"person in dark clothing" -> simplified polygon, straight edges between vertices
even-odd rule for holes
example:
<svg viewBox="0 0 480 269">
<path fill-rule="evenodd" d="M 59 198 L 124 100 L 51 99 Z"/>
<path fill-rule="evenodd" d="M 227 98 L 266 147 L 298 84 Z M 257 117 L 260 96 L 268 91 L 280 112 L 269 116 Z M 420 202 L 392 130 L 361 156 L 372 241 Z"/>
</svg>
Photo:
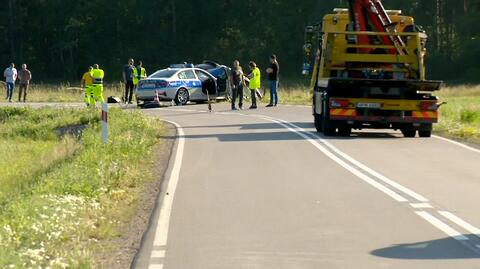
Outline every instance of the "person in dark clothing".
<svg viewBox="0 0 480 269">
<path fill-rule="evenodd" d="M 134 81 L 133 83 L 134 77 L 134 68 L 135 70 L 134 64 L 134 60 L 129 58 L 128 63 L 128 64 L 124 66 L 122 74 L 123 80 L 125 84 L 125 92 L 123 100 L 126 103 L 132 103 L 132 99 L 134 86 Z"/>
<path fill-rule="evenodd" d="M 232 110 L 237 110 L 235 106 L 236 100 L 238 97 L 238 103 L 239 109 L 243 109 L 243 92 L 244 78 L 244 74 L 241 66 L 238 60 L 233 61 L 233 67 L 231 71 L 231 79 L 232 97 L 232 101 L 231 106 Z"/>
<path fill-rule="evenodd" d="M 270 101 L 267 107 L 277 106 L 279 100 L 278 96 L 279 74 L 279 66 L 276 55 L 272 54 L 270 57 L 270 63 L 271 63 L 270 67 L 266 69 L 268 76 L 267 76 L 270 86 Z"/>
</svg>

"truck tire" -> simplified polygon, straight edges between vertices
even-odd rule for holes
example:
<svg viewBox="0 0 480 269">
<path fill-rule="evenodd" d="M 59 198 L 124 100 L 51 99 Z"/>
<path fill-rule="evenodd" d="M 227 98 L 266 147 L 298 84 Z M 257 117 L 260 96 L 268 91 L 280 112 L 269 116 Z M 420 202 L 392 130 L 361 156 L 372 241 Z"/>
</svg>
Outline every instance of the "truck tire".
<svg viewBox="0 0 480 269">
<path fill-rule="evenodd" d="M 317 131 L 318 132 L 323 132 L 323 120 L 322 115 L 316 114 L 314 114 L 314 124 Z"/>
<path fill-rule="evenodd" d="M 345 137 L 349 137 L 351 135 L 352 129 L 351 127 L 347 126 L 343 126 L 338 128 L 338 132 L 339 136 Z"/>
<path fill-rule="evenodd" d="M 414 129 L 401 129 L 402 134 L 407 138 L 411 138 L 415 137 L 416 133 L 416 130 Z"/>
<path fill-rule="evenodd" d="M 336 132 L 337 126 L 329 120 L 322 117 L 322 126 L 323 134 L 326 136 L 335 136 L 336 134 Z"/>
<path fill-rule="evenodd" d="M 431 137 L 432 133 L 432 130 L 419 130 L 418 133 L 419 133 L 419 137 L 426 138 L 427 138 Z"/>
</svg>

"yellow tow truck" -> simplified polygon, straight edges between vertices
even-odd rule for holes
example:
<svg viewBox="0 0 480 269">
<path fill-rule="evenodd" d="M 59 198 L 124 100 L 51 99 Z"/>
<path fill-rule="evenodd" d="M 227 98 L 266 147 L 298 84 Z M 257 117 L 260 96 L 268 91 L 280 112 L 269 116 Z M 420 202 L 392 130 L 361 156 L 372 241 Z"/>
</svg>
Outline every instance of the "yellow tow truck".
<svg viewBox="0 0 480 269">
<path fill-rule="evenodd" d="M 385 10 L 380 0 L 349 0 L 350 7 L 346 9 L 338 8 L 331 14 L 325 15 L 321 24 L 305 27 L 305 62 L 303 68 L 303 75 L 311 75 L 311 85 L 313 89 L 313 111 L 315 126 L 317 130 L 327 136 L 350 136 L 352 129 L 361 129 L 368 128 L 401 130 L 405 137 L 415 137 L 418 130 L 419 137 L 431 137 L 433 123 L 438 123 L 438 110 L 441 105 L 433 92 L 440 89 L 442 82 L 426 80 L 425 62 L 427 34 L 414 21 L 412 17 L 402 15 L 401 10 Z"/>
</svg>

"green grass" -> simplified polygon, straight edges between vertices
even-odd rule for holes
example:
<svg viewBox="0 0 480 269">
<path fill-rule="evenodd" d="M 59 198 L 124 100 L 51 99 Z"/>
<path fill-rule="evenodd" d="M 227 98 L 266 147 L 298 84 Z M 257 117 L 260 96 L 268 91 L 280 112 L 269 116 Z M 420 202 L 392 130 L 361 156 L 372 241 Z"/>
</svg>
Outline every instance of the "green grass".
<svg viewBox="0 0 480 269">
<path fill-rule="evenodd" d="M 151 172 L 153 167 L 152 156 L 153 149 L 158 142 L 163 131 L 163 125 L 157 120 L 148 118 L 138 111 L 123 111 L 119 109 L 112 109 L 110 115 L 111 132 L 109 145 L 101 144 L 98 110 L 48 109 L 0 108 L 0 185 L 0 262 L 0 268 L 97 268 L 103 266 L 97 259 L 99 253 L 120 247 L 112 244 L 111 240 L 119 236 L 122 225 L 128 223 L 144 186 L 154 178 Z M 67 136 L 59 139 L 57 128 L 79 124 L 88 124 L 80 139 Z"/>
<path fill-rule="evenodd" d="M 435 129 L 438 133 L 457 138 L 465 139 L 473 142 L 480 143 L 480 86 L 460 86 L 456 87 L 448 87 L 442 90 L 438 94 L 442 101 L 446 101 L 447 105 L 441 107 L 441 120 L 439 124 L 435 125 Z"/>
<path fill-rule="evenodd" d="M 83 89 L 77 87 L 73 87 L 68 84 L 55 85 L 45 84 L 32 84 L 28 92 L 27 101 L 32 102 L 83 102 L 84 98 L 84 93 Z M 106 98 L 109 96 L 116 96 L 121 97 L 123 94 L 124 85 L 120 83 L 116 84 L 109 84 L 105 85 L 104 92 L 104 97 Z M 14 100 L 14 102 L 18 97 L 16 94 Z"/>
</svg>

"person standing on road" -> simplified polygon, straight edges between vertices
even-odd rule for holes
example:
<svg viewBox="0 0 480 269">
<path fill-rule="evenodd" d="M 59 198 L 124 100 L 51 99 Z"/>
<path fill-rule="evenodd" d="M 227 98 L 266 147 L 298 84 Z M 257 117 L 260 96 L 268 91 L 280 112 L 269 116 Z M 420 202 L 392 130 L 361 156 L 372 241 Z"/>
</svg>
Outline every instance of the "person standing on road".
<svg viewBox="0 0 480 269">
<path fill-rule="evenodd" d="M 128 64 L 124 66 L 122 74 L 123 80 L 125 84 L 125 92 L 123 100 L 124 98 L 124 103 L 131 103 L 133 94 L 134 86 L 133 79 L 134 81 L 134 68 L 135 70 L 134 64 L 134 60 L 129 58 L 128 63 Z"/>
<path fill-rule="evenodd" d="M 22 64 L 22 68 L 23 69 L 18 72 L 19 86 L 19 93 L 18 102 L 21 102 L 22 92 L 23 94 L 23 102 L 26 102 L 26 99 L 27 93 L 32 76 L 31 71 L 27 69 L 27 65 L 26 64 Z"/>
<path fill-rule="evenodd" d="M 270 86 L 270 101 L 267 107 L 277 106 L 279 100 L 278 96 L 279 74 L 279 66 L 276 55 L 272 54 L 270 57 L 270 63 L 271 63 L 270 67 L 266 70 L 268 74 L 268 78 Z"/>
<path fill-rule="evenodd" d="M 102 105 L 105 101 L 103 95 L 103 88 L 104 70 L 100 69 L 98 64 L 94 64 L 93 67 L 92 73 L 93 83 L 92 88 L 93 86 L 93 94 L 95 101 L 95 105 L 97 101 L 101 103 Z"/>
<path fill-rule="evenodd" d="M 9 67 L 4 70 L 4 77 L 6 78 L 7 94 L 7 98 L 8 102 L 12 102 L 12 98 L 13 96 L 15 83 L 17 79 L 17 75 L 18 75 L 17 71 L 15 68 L 15 64 L 11 62 L 10 67 Z"/>
<path fill-rule="evenodd" d="M 244 78 L 244 74 L 241 66 L 238 60 L 233 61 L 233 67 L 231 71 L 231 79 L 232 97 L 232 101 L 231 106 L 232 110 L 238 110 L 235 106 L 236 100 L 238 97 L 238 103 L 239 109 L 243 109 L 243 92 Z"/>
<path fill-rule="evenodd" d="M 134 88 L 136 89 L 140 80 L 144 79 L 147 77 L 147 73 L 145 67 L 144 69 L 142 61 L 139 61 L 136 68 L 134 69 L 133 74 L 133 80 Z"/>
<path fill-rule="evenodd" d="M 93 67 L 89 65 L 88 70 L 88 71 L 83 74 L 81 82 L 81 86 L 85 91 L 85 98 L 84 100 L 87 106 L 91 105 L 95 106 L 95 102 L 93 90 L 93 79 L 92 75 Z"/>
<path fill-rule="evenodd" d="M 250 109 L 256 109 L 257 107 L 256 99 L 256 95 L 259 90 L 261 86 L 261 74 L 260 69 L 259 69 L 254 61 L 251 61 L 249 64 L 251 71 L 249 75 L 247 76 L 249 79 L 249 86 L 251 94 L 251 99 L 252 105 L 251 103 Z"/>
</svg>

